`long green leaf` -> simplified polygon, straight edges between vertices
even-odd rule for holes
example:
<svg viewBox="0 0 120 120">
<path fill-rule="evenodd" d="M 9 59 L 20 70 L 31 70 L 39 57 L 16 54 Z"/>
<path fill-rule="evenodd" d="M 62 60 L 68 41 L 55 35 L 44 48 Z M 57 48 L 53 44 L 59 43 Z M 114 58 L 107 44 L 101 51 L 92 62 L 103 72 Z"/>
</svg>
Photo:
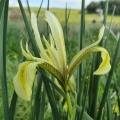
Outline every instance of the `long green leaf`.
<svg viewBox="0 0 120 120">
<path fill-rule="evenodd" d="M 1 18 L 3 11 L 5 3 L 6 0 L 0 0 L 0 21 L 1 19 Z"/>
<path fill-rule="evenodd" d="M 38 18 L 40 13 L 43 1 L 44 0 L 42 0 L 38 11 L 37 14 L 37 18 Z"/>
<path fill-rule="evenodd" d="M 5 120 L 8 120 L 8 97 L 7 87 L 6 76 L 6 40 L 7 24 L 8 10 L 8 6 L 9 0 L 7 0 L 6 3 L 2 4 L 4 1 L 1 1 L 1 3 L 2 5 L 6 4 L 4 5 L 6 6 L 0 6 L 1 11 L 0 11 L 1 12 L 0 17 L 1 17 L 0 24 L 0 62 L 1 60 L 0 69 L 1 80 L 2 90 L 2 96 L 4 111 L 4 116 Z M 4 12 L 2 12 L 3 8 L 4 10 Z"/>
<path fill-rule="evenodd" d="M 45 89 L 44 87 L 41 97 L 42 96 L 40 107 L 40 111 L 38 120 L 44 120 L 44 116 L 45 104 L 45 94 L 46 96 L 45 92 L 46 94 Z"/>
<path fill-rule="evenodd" d="M 55 100 L 52 92 L 49 84 L 46 80 L 48 79 L 44 74 L 43 72 L 42 76 L 45 87 L 49 101 L 50 102 L 53 113 L 54 119 L 57 120 L 61 120 L 61 118 L 58 111 L 56 104 L 56 101 Z"/>
<path fill-rule="evenodd" d="M 27 4 L 27 6 L 30 16 L 31 14 L 31 12 L 28 0 L 26 0 Z"/>
<path fill-rule="evenodd" d="M 11 102 L 9 110 L 9 120 L 13 120 L 14 118 L 15 112 L 16 108 L 15 110 L 16 106 L 17 100 L 18 97 L 15 91 L 14 91 Z"/>
<path fill-rule="evenodd" d="M 79 46 L 79 50 L 81 50 L 83 46 L 83 41 L 85 37 L 85 0 L 82 0 L 81 13 L 81 18 L 80 33 L 80 37 Z M 82 79 L 82 63 L 79 67 L 78 72 L 77 86 L 75 87 L 77 87 L 78 101 L 77 100 L 78 105 L 80 105 L 82 101 L 82 96 L 81 98 L 82 94 L 83 87 L 84 85 L 83 86 L 84 82 Z"/>
<path fill-rule="evenodd" d="M 113 120 L 113 115 L 112 108 L 110 95 L 108 95 L 107 100 L 107 119 L 109 120 Z"/>
</svg>

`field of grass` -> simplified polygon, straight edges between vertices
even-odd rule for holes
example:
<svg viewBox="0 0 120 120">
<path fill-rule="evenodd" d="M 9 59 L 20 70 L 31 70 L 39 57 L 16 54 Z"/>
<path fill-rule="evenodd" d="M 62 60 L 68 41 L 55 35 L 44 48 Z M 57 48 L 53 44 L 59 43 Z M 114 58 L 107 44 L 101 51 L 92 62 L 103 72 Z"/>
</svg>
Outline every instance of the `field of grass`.
<svg viewBox="0 0 120 120">
<path fill-rule="evenodd" d="M 28 39 L 27 33 L 26 30 L 22 16 L 20 12 L 19 8 L 9 8 L 8 31 L 7 29 L 7 54 L 6 58 L 7 62 L 7 79 L 8 83 L 7 83 L 9 91 L 8 89 L 8 92 L 9 102 L 11 101 L 13 90 L 14 89 L 13 84 L 13 77 L 15 76 L 19 63 L 23 60 L 23 56 L 21 52 L 20 44 L 20 40 L 23 39 Z M 78 40 L 80 36 L 80 14 L 81 16 L 80 10 L 71 10 L 69 19 L 68 24 L 68 41 L 64 41 L 66 42 L 67 55 L 68 61 L 77 53 L 78 49 Z M 86 32 L 85 39 L 83 42 L 83 46 L 85 46 L 92 43 L 93 41 L 91 40 L 97 40 L 97 37 L 100 27 L 101 24 L 99 16 L 96 14 L 87 14 L 87 12 L 85 16 L 86 24 Z M 30 106 L 32 103 L 23 102 L 25 103 L 24 107 L 22 104 L 23 104 L 21 100 L 19 98 L 18 100 L 18 104 L 16 109 L 19 108 L 16 112 L 15 119 L 16 120 L 28 120 L 28 114 L 30 111 Z M 45 11 L 47 9 L 43 8 L 39 16 L 38 21 L 39 30 L 41 34 L 41 36 L 44 34 L 46 34 L 46 22 L 44 21 L 45 15 L 44 17 Z M 50 8 L 50 11 L 54 13 L 60 21 L 64 29 L 65 23 L 65 10 L 63 9 L 54 8 Z M 113 51 L 115 51 L 115 47 L 117 42 L 111 34 L 110 34 L 108 38 L 107 39 L 108 42 L 106 48 L 110 53 L 110 56 L 113 57 Z M 114 16 L 112 25 L 112 29 L 115 34 L 119 31 L 120 31 L 120 16 Z M 116 66 L 116 70 L 115 70 L 113 79 L 116 79 L 118 82 L 118 78 L 120 78 L 119 72 L 120 70 L 120 63 L 119 58 L 120 60 L 120 54 L 117 62 L 119 63 Z M 2 104 L 1 87 L 0 85 L 0 120 L 3 120 L 3 113 L 1 112 L 3 108 Z M 104 87 L 104 82 L 102 79 L 99 93 L 100 96 L 103 91 L 103 90 L 102 84 Z M 107 24 L 108 26 L 111 20 L 111 16 L 110 14 L 107 18 Z M 29 19 L 30 21 L 30 16 L 28 12 L 26 7 L 26 12 Z M 38 9 L 36 8 L 32 8 L 32 12 L 33 11 L 37 12 Z M 46 115 L 46 120 L 48 120 L 49 116 L 49 114 Z M 50 115 L 51 117 L 51 111 L 50 113 L 48 109 L 46 109 Z M 92 23 L 93 20 L 96 20 L 96 23 Z M 21 117 L 21 112 L 24 113 Z M 120 85 L 120 82 L 117 83 Z M 105 33 L 106 35 L 107 37 L 107 33 Z"/>
</svg>

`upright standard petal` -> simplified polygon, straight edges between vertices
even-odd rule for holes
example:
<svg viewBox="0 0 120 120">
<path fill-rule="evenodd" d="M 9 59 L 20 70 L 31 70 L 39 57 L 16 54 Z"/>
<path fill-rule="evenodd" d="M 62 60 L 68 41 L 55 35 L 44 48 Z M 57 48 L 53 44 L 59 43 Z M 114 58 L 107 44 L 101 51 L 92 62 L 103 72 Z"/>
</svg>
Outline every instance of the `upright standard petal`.
<svg viewBox="0 0 120 120">
<path fill-rule="evenodd" d="M 20 64 L 18 68 L 18 71 L 15 77 L 14 78 L 13 82 L 15 89 L 16 92 L 18 96 L 22 99 L 26 101 L 30 101 L 32 92 L 32 86 L 35 79 L 36 73 L 36 66 L 37 64 L 33 62 L 24 62 Z"/>
<path fill-rule="evenodd" d="M 47 11 L 46 14 L 46 20 L 48 23 L 51 29 L 52 34 L 55 41 L 56 46 L 59 59 L 61 66 L 60 68 L 59 68 L 63 75 L 67 74 L 66 73 L 66 53 L 64 40 L 62 28 L 58 20 L 51 12 Z"/>
<path fill-rule="evenodd" d="M 36 41 L 41 53 L 43 54 L 41 55 L 45 58 L 44 59 L 48 60 L 48 57 L 46 53 L 42 44 L 41 40 L 38 29 L 37 25 L 37 21 L 36 16 L 34 13 L 31 13 L 31 23 L 34 33 Z"/>
</svg>

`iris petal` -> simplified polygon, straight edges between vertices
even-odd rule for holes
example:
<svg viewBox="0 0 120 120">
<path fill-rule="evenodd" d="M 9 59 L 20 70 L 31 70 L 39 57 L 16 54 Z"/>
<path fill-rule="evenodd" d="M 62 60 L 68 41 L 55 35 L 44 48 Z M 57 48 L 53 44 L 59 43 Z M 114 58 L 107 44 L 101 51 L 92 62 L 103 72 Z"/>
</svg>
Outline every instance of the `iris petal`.
<svg viewBox="0 0 120 120">
<path fill-rule="evenodd" d="M 13 82 L 15 87 L 15 90 L 18 96 L 22 99 L 26 101 L 29 101 L 31 98 L 32 90 L 32 86 L 35 79 L 36 73 L 36 69 L 37 63 L 31 62 L 24 62 L 20 64 L 18 70 L 17 74 L 16 75 L 14 78 Z"/>
<path fill-rule="evenodd" d="M 100 51 L 101 52 L 102 62 L 99 67 L 93 74 L 96 75 L 100 75 L 105 74 L 109 72 L 111 68 L 110 61 L 110 57 L 107 51 L 105 51 L 107 50 L 101 47 L 96 47 L 95 49 L 94 47 L 92 51 L 95 52 L 99 52 Z"/>
<path fill-rule="evenodd" d="M 61 65 L 60 68 L 59 68 L 63 75 L 65 76 L 66 72 L 66 62 L 67 64 L 66 57 L 66 53 L 64 40 L 62 27 L 61 26 L 58 20 L 51 12 L 47 11 L 46 14 L 46 20 L 48 23 L 51 29 L 52 34 L 54 39 L 57 50 L 58 55 L 59 59 Z"/>
</svg>

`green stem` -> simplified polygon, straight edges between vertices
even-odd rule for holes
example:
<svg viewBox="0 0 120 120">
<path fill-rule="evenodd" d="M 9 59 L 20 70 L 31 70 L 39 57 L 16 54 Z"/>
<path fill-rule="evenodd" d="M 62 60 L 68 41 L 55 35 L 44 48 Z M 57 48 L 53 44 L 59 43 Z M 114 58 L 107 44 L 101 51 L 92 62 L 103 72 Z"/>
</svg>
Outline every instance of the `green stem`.
<svg viewBox="0 0 120 120">
<path fill-rule="evenodd" d="M 66 98 L 68 107 L 68 111 L 71 118 L 72 115 L 72 103 L 71 102 L 69 93 L 67 91 L 66 96 Z"/>
</svg>

